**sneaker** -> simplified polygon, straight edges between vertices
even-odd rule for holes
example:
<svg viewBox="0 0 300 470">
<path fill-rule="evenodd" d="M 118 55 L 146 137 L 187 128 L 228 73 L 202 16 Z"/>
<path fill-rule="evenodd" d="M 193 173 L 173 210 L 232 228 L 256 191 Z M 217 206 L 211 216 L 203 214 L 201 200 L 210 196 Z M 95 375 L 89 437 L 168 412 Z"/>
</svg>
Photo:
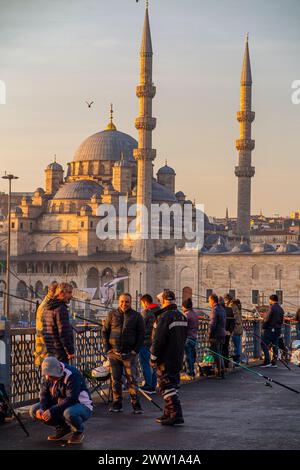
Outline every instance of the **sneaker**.
<svg viewBox="0 0 300 470">
<path fill-rule="evenodd" d="M 151 388 L 145 387 L 147 386 L 144 386 L 140 387 L 140 390 L 150 395 L 155 394 L 156 392 L 156 390 Z"/>
<path fill-rule="evenodd" d="M 184 421 L 183 417 L 168 417 L 160 422 L 162 423 L 160 424 L 165 425 L 171 426 L 176 425 L 180 425 L 184 423 Z"/>
<path fill-rule="evenodd" d="M 133 407 L 133 414 L 143 414 L 144 412 L 139 402 L 137 402 L 132 405 Z"/>
<path fill-rule="evenodd" d="M 72 431 L 71 431 L 70 427 L 64 427 L 66 428 L 61 428 L 57 429 L 55 434 L 53 435 L 49 435 L 47 439 L 49 441 L 57 441 L 65 439 L 65 440 L 70 436 Z"/>
<path fill-rule="evenodd" d="M 122 403 L 117 402 L 113 402 L 112 406 L 109 408 L 109 412 L 113 412 L 118 413 L 116 412 L 121 412 L 123 411 L 122 404 Z"/>
<path fill-rule="evenodd" d="M 160 424 L 162 424 L 163 421 L 169 418 L 169 416 L 164 414 L 163 415 L 155 419 L 156 422 Z"/>
<path fill-rule="evenodd" d="M 277 368 L 278 366 L 275 364 L 271 364 L 272 369 L 273 368 Z"/>
<path fill-rule="evenodd" d="M 266 364 L 264 364 L 259 367 L 263 368 L 267 368 L 272 367 L 272 364 L 270 363 Z"/>
<path fill-rule="evenodd" d="M 81 444 L 85 437 L 83 432 L 73 432 L 71 436 L 68 441 L 68 444 Z"/>
</svg>

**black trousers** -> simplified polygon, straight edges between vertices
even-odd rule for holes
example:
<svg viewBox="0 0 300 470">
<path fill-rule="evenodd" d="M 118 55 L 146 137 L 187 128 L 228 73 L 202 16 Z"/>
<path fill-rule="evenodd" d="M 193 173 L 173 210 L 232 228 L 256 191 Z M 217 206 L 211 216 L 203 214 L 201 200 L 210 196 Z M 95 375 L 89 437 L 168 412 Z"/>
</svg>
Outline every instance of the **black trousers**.
<svg viewBox="0 0 300 470">
<path fill-rule="evenodd" d="M 157 367 L 157 373 L 158 387 L 159 391 L 163 397 L 165 405 L 164 410 L 164 415 L 172 418 L 177 417 L 182 417 L 182 409 L 177 389 L 176 388 L 180 381 L 180 373 L 176 373 L 169 371 L 163 364 Z"/>
<path fill-rule="evenodd" d="M 226 357 L 229 358 L 229 350 L 230 340 L 231 336 L 229 335 L 225 337 L 225 340 L 222 348 L 222 352 L 221 354 Z M 226 359 L 224 359 L 224 364 L 225 368 L 228 368 L 229 365 L 229 361 Z"/>
<path fill-rule="evenodd" d="M 223 358 L 219 356 L 219 354 L 224 355 L 222 354 L 223 352 L 224 338 L 212 338 L 214 339 L 210 339 L 210 348 L 215 361 L 217 367 L 218 375 L 220 376 L 224 374 L 224 362 Z"/>
</svg>

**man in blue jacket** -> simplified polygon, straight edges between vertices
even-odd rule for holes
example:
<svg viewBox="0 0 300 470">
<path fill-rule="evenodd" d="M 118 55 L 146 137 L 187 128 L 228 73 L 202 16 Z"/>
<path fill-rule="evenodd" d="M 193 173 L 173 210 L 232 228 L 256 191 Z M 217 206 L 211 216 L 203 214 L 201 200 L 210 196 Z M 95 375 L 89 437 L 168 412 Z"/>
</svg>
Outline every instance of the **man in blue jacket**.
<svg viewBox="0 0 300 470">
<path fill-rule="evenodd" d="M 270 307 L 263 322 L 262 327 L 263 330 L 261 346 L 265 356 L 263 365 L 260 367 L 277 367 L 276 363 L 278 351 L 278 341 L 281 334 L 281 330 L 283 322 L 284 316 L 284 312 L 282 308 L 278 302 L 278 296 L 274 294 L 270 296 L 269 301 Z M 272 344 L 273 348 L 273 360 L 271 364 L 270 358 L 269 349 Z"/>
<path fill-rule="evenodd" d="M 42 362 L 42 376 L 46 379 L 42 382 L 40 394 L 40 402 L 32 406 L 30 410 L 30 416 L 35 419 L 42 421 L 46 424 L 56 428 L 56 434 L 47 436 L 49 441 L 68 440 L 68 444 L 80 444 L 84 438 L 84 421 L 88 420 L 92 414 L 93 406 L 90 395 L 82 375 L 76 368 L 58 361 L 55 357 L 49 356 Z"/>
</svg>

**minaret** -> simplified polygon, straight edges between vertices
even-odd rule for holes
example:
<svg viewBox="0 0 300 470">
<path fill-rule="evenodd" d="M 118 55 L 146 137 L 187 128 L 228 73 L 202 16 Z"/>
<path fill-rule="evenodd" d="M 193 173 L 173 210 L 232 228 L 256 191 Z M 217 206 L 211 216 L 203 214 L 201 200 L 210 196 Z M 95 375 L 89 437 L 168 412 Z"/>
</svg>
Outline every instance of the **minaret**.
<svg viewBox="0 0 300 470">
<path fill-rule="evenodd" d="M 152 117 L 152 101 L 156 93 L 156 89 L 153 85 L 152 80 L 152 68 L 153 54 L 147 1 L 146 7 L 144 24 L 140 54 L 140 84 L 137 86 L 136 93 L 139 100 L 139 116 L 135 121 L 135 126 L 138 131 L 138 148 L 134 150 L 134 156 L 137 162 L 137 204 L 146 207 L 150 215 L 152 196 L 153 161 L 156 156 L 156 151 L 152 149 L 152 132 L 156 126 L 156 119 Z M 137 225 L 137 238 L 146 238 L 150 230 L 142 226 L 141 221 L 138 216 Z"/>
<path fill-rule="evenodd" d="M 135 240 L 132 252 L 132 257 L 136 262 L 133 285 L 139 286 L 140 293 L 154 293 L 154 281 L 155 277 L 153 258 L 154 260 L 154 246 L 153 241 L 150 237 L 150 221 L 152 197 L 153 161 L 156 156 L 156 152 L 152 147 L 152 132 L 156 126 L 156 119 L 152 117 L 152 101 L 156 93 L 156 89 L 152 82 L 152 70 L 153 54 L 147 0 L 140 53 L 140 82 L 136 90 L 137 97 L 139 98 L 139 116 L 135 121 L 135 125 L 138 132 L 138 148 L 134 150 L 134 156 L 137 162 L 137 206 L 136 229 Z M 144 206 L 147 210 L 147 216 L 142 209 Z"/>
<path fill-rule="evenodd" d="M 252 80 L 248 40 L 248 35 L 247 33 L 241 79 L 240 96 L 240 111 L 237 112 L 237 119 L 240 124 L 240 138 L 236 142 L 236 148 L 239 154 L 238 166 L 235 167 L 235 174 L 238 178 L 238 197 L 237 220 L 237 235 L 249 241 L 250 237 L 251 186 L 251 179 L 255 173 L 255 169 L 251 164 L 251 153 L 255 146 L 255 141 L 251 139 L 251 125 L 255 117 L 255 113 L 251 110 L 252 96 Z"/>
</svg>

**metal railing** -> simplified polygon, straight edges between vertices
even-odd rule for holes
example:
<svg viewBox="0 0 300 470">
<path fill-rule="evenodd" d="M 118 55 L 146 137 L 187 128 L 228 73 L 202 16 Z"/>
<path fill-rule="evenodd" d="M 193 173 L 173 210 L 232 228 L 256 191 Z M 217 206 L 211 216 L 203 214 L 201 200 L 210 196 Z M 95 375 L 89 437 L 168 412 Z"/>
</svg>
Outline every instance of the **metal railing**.
<svg viewBox="0 0 300 470">
<path fill-rule="evenodd" d="M 6 366 L 8 370 L 7 376 L 9 382 L 5 384 L 10 395 L 12 403 L 15 407 L 22 406 L 32 403 L 38 400 L 41 377 L 40 374 L 40 369 L 36 367 L 34 361 L 35 339 L 35 329 L 31 328 L 25 328 L 23 329 L 10 329 L 7 333 L 8 340 L 7 342 L 10 354 L 7 355 L 9 363 Z M 101 326 L 90 328 L 76 327 L 75 336 L 75 358 L 74 365 L 79 368 L 82 372 L 92 369 L 102 364 L 104 359 L 101 332 Z M 260 358 L 261 353 L 261 349 L 259 336 L 261 335 L 261 322 L 256 320 L 243 320 L 244 327 L 242 355 L 244 361 L 248 362 Z M 201 320 L 199 325 L 197 355 L 197 361 L 200 362 L 205 348 L 209 347 L 208 328 L 209 320 Z M 284 325 L 283 330 L 286 345 L 290 345 L 291 341 L 296 338 L 296 331 L 294 326 Z M 0 382 L 3 382 L 3 373 L 1 379 L 1 367 L 0 369 Z"/>
</svg>

